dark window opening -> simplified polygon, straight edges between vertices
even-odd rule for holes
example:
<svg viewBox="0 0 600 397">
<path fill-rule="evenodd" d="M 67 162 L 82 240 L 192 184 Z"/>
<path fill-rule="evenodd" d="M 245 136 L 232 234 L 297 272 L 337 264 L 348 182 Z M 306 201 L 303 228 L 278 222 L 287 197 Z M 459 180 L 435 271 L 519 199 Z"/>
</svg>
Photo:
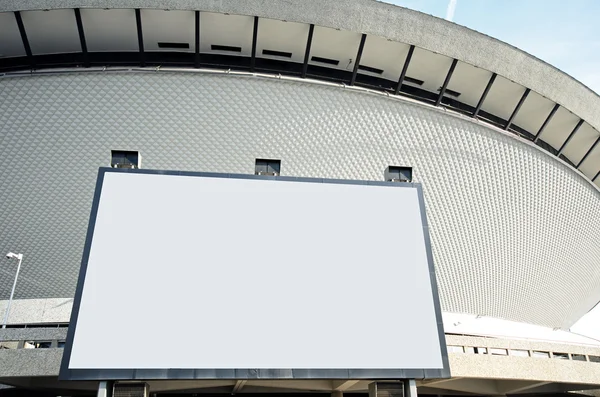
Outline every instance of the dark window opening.
<svg viewBox="0 0 600 397">
<path fill-rule="evenodd" d="M 24 348 L 27 349 L 36 349 L 51 348 L 52 342 L 50 341 L 26 341 L 24 344 Z"/>
<path fill-rule="evenodd" d="M 273 159 L 255 159 L 255 175 L 267 175 L 276 176 L 280 175 L 281 160 Z"/>
<path fill-rule="evenodd" d="M 258 72 L 263 72 L 275 74 L 283 74 L 293 76 L 301 76 L 303 64 L 299 63 L 292 62 L 288 59 L 280 58 L 272 58 L 260 57 L 255 59 L 255 70 Z"/>
<path fill-rule="evenodd" d="M 533 140 L 535 136 L 529 132 L 513 123 L 509 127 L 508 131 L 514 132 L 516 134 L 521 137 L 523 137 L 529 140 Z"/>
<path fill-rule="evenodd" d="M 445 93 L 445 95 L 447 95 L 455 97 L 459 97 L 461 94 L 462 93 L 446 88 Z M 442 87 L 440 87 L 439 86 L 438 91 L 441 91 Z"/>
<path fill-rule="evenodd" d="M 379 76 L 376 76 L 369 74 L 358 73 L 356 79 L 355 85 L 378 90 L 383 91 L 394 92 L 398 82 L 394 81 L 385 79 Z"/>
<path fill-rule="evenodd" d="M 273 50 L 263 49 L 262 52 L 263 55 L 274 56 L 289 58 L 293 57 L 292 56 L 292 53 L 288 52 L 277 51 Z"/>
<path fill-rule="evenodd" d="M 539 140 L 536 142 L 537 145 L 555 155 L 557 155 L 558 151 L 559 150 L 557 150 L 549 144 L 541 139 L 537 139 Z"/>
<path fill-rule="evenodd" d="M 573 162 L 563 154 L 560 154 L 559 158 L 564 161 L 568 164 L 575 168 L 576 168 L 576 164 Z"/>
<path fill-rule="evenodd" d="M 572 354 L 572 360 L 577 361 L 587 361 L 586 356 L 582 354 Z"/>
<path fill-rule="evenodd" d="M 424 82 L 425 81 L 421 80 L 407 76 L 404 77 L 404 82 L 406 82 L 418 85 L 420 86 L 424 84 Z"/>
<path fill-rule="evenodd" d="M 138 169 L 141 165 L 141 157 L 138 151 L 124 151 L 112 150 L 111 153 L 111 167 L 116 168 L 133 168 Z"/>
<path fill-rule="evenodd" d="M 316 56 L 312 56 L 311 59 L 311 61 L 316 62 L 328 64 L 337 66 L 340 63 L 338 62 L 340 61 Z"/>
<path fill-rule="evenodd" d="M 391 182 L 412 182 L 412 167 L 398 166 L 388 166 L 385 172 L 385 180 Z"/>
<path fill-rule="evenodd" d="M 491 114 L 481 109 L 479 113 L 478 114 L 478 118 L 500 128 L 503 128 L 507 121 L 497 116 Z"/>
<path fill-rule="evenodd" d="M 211 45 L 211 50 L 216 51 L 236 52 L 241 52 L 242 48 L 240 47 L 233 46 L 217 45 Z"/>
<path fill-rule="evenodd" d="M 531 354 L 532 357 L 539 358 L 548 358 L 550 357 L 550 353 L 546 351 L 532 351 Z"/>
<path fill-rule="evenodd" d="M 442 104 L 451 109 L 460 113 L 470 116 L 475 112 L 475 108 L 471 106 L 461 102 L 454 98 L 449 96 L 444 96 L 442 99 Z"/>
<path fill-rule="evenodd" d="M 349 82 L 352 76 L 352 72 L 350 71 L 339 69 L 335 69 L 329 66 L 324 66 L 316 64 L 308 64 L 307 77 L 312 78 L 339 83 L 340 82 Z M 357 76 L 368 76 L 366 75 L 360 74 Z"/>
<path fill-rule="evenodd" d="M 165 42 L 158 42 L 158 47 L 160 48 L 173 49 L 189 49 L 190 47 L 189 43 L 183 43 Z"/>
<path fill-rule="evenodd" d="M 357 69 L 361 70 L 377 74 L 382 74 L 384 70 L 376 68 L 368 66 L 363 65 L 359 65 Z"/>
<path fill-rule="evenodd" d="M 516 349 L 512 349 L 508 352 L 511 356 L 524 357 L 529 357 L 529 351 L 527 350 Z"/>
<path fill-rule="evenodd" d="M 428 91 L 414 85 L 402 84 L 400 92 L 404 95 L 414 99 L 428 103 L 435 104 L 439 95 L 435 93 Z"/>
<path fill-rule="evenodd" d="M 69 324 L 68 323 L 64 324 L 64 323 L 59 324 L 53 323 L 45 323 L 43 324 L 8 324 L 7 323 L 6 328 L 68 328 Z"/>
</svg>

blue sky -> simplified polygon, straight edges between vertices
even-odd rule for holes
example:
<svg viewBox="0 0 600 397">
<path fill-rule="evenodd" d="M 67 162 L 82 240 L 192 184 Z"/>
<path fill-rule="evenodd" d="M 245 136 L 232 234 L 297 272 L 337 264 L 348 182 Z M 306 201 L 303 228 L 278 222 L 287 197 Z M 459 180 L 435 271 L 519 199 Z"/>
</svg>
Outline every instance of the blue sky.
<svg viewBox="0 0 600 397">
<path fill-rule="evenodd" d="M 455 3 L 453 22 L 465 26 L 509 43 L 549 63 L 574 77 L 600 94 L 600 23 L 597 19 L 600 15 L 600 1 L 595 0 L 423 0 L 385 0 L 388 2 L 437 16 L 446 19 L 448 6 L 451 1 Z"/>
</svg>

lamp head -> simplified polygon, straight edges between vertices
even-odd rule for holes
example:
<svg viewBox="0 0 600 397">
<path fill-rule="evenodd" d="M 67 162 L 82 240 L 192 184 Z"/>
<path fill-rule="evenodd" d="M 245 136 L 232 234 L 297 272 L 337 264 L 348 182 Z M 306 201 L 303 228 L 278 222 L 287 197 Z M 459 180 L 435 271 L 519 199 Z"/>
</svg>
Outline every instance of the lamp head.
<svg viewBox="0 0 600 397">
<path fill-rule="evenodd" d="M 23 254 L 16 254 L 12 252 L 9 252 L 6 256 L 6 258 L 11 259 L 13 259 L 22 260 L 23 256 Z"/>
</svg>

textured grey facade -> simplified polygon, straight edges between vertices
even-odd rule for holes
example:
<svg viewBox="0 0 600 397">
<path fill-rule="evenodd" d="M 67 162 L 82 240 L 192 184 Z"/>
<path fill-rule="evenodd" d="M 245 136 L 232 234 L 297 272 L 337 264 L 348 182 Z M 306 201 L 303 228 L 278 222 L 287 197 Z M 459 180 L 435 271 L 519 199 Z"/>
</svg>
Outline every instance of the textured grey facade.
<svg viewBox="0 0 600 397">
<path fill-rule="evenodd" d="M 523 140 L 467 118 L 405 100 L 334 86 L 297 81 L 196 73 L 142 72 L 103 72 L 15 77 L 0 79 L 1 184 L 0 197 L 0 248 L 25 253 L 17 298 L 71 297 L 74 291 L 98 167 L 109 165 L 110 149 L 140 150 L 144 168 L 253 174 L 255 158 L 274 158 L 282 160 L 282 176 L 382 180 L 387 165 L 413 165 L 415 180 L 423 184 L 443 311 L 473 313 L 556 327 L 569 327 L 600 299 L 600 249 L 598 245 L 600 202 L 598 189 L 569 166 Z M 0 268 L 0 297 L 7 299 L 14 271 L 7 266 Z M 117 233 L 135 233 L 135 225 L 124 225 Z"/>
</svg>

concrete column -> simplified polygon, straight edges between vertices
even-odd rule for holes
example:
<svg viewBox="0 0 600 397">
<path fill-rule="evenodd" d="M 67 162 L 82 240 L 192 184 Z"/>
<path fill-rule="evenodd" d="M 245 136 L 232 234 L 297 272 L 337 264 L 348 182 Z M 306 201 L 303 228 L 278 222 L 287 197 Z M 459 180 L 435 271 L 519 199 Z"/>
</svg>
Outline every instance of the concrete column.
<svg viewBox="0 0 600 397">
<path fill-rule="evenodd" d="M 332 390 L 331 397 L 343 397 L 343 393 L 342 391 L 334 390 L 333 392 Z"/>
<path fill-rule="evenodd" d="M 404 397 L 417 397 L 417 392 L 416 381 L 413 379 L 409 379 L 404 381 Z"/>
</svg>

